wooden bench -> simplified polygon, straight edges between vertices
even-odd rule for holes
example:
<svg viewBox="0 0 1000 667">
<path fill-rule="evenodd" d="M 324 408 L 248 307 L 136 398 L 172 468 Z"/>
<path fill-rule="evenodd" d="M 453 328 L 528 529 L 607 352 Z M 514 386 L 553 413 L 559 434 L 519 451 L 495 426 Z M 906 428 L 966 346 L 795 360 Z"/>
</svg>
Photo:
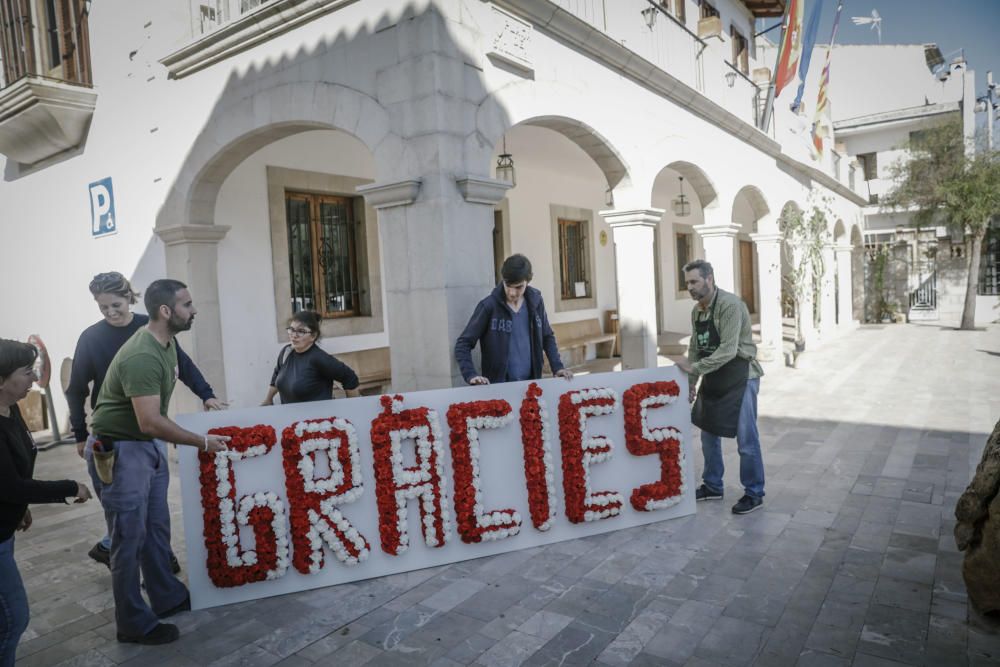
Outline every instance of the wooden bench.
<svg viewBox="0 0 1000 667">
<path fill-rule="evenodd" d="M 349 352 L 335 353 L 335 357 L 353 369 L 358 376 L 360 382 L 359 387 L 362 395 L 378 395 L 386 391 L 391 381 L 390 351 L 388 347 L 383 347 Z M 334 392 L 335 397 L 342 398 L 344 394 L 343 389 L 336 385 Z"/>
<path fill-rule="evenodd" d="M 586 361 L 586 350 L 588 345 L 593 344 L 598 357 L 611 358 L 617 334 L 603 332 L 599 320 L 595 318 L 586 320 L 558 323 L 552 325 L 563 362 L 568 367 L 573 367 L 581 365 Z"/>
</svg>

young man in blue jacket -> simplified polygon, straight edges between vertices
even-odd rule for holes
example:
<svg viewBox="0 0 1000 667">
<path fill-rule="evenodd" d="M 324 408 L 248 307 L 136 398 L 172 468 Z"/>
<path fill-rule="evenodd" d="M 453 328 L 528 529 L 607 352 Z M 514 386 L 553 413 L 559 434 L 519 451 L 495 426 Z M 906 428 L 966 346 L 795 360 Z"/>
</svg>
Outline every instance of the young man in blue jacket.
<svg viewBox="0 0 1000 667">
<path fill-rule="evenodd" d="M 465 381 L 471 385 L 476 385 L 542 378 L 543 350 L 555 376 L 571 379 L 574 374 L 563 366 L 558 350 L 556 339 L 548 320 L 541 294 L 538 290 L 528 285 L 533 276 L 531 263 L 524 255 L 516 254 L 505 259 L 501 269 L 502 283 L 495 288 L 492 293 L 478 304 L 470 320 L 455 344 L 455 357 Z M 480 347 L 482 372 L 477 374 L 471 352 L 478 342 Z"/>
</svg>

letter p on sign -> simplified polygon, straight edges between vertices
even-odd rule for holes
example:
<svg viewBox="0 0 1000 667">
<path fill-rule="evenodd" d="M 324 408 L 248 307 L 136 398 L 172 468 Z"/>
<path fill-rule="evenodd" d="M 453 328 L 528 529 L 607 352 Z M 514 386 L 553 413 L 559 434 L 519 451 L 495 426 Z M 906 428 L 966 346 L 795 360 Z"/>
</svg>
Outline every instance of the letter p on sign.
<svg viewBox="0 0 1000 667">
<path fill-rule="evenodd" d="M 115 218 L 115 213 L 113 189 L 111 176 L 89 185 L 92 219 L 92 236 L 96 238 L 116 233 L 117 229 Z"/>
</svg>

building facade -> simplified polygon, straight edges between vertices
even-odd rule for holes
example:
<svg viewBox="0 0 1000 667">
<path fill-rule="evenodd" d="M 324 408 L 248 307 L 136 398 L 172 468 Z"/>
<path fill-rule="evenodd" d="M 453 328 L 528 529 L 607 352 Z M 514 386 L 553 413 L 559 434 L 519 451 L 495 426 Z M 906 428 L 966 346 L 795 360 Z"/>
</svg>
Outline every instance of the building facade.
<svg viewBox="0 0 1000 667">
<path fill-rule="evenodd" d="M 266 388 L 289 315 L 301 307 L 323 312 L 323 347 L 353 364 L 372 387 L 408 391 L 460 384 L 451 349 L 475 304 L 496 285 L 498 261 L 514 251 L 528 255 L 557 332 L 606 328 L 617 310 L 624 367 L 655 366 L 660 333 L 688 333 L 691 300 L 684 291 L 680 266 L 698 256 L 714 262 L 719 285 L 744 296 L 759 326 L 763 359 L 781 358 L 781 214 L 821 196 L 829 207 L 828 260 L 811 336 L 818 341 L 858 322 L 863 197 L 828 165 L 811 161 L 773 127 L 759 129 L 763 87 L 755 81 L 754 19 L 784 12 L 783 1 L 605 0 L 172 0 L 161 2 L 46 0 L 81 25 L 71 50 L 88 49 L 87 80 L 52 80 L 53 72 L 10 56 L 45 47 L 39 18 L 34 46 L 22 36 L 5 35 L 5 88 L 0 89 L 0 200 L 11 259 L 4 262 L 4 300 L 6 337 L 42 336 L 55 360 L 70 356 L 78 333 L 98 316 L 85 285 L 99 271 L 120 270 L 139 288 L 165 275 L 188 283 L 199 311 L 193 331 L 181 340 L 215 387 L 236 406 L 256 405 Z"/>
</svg>

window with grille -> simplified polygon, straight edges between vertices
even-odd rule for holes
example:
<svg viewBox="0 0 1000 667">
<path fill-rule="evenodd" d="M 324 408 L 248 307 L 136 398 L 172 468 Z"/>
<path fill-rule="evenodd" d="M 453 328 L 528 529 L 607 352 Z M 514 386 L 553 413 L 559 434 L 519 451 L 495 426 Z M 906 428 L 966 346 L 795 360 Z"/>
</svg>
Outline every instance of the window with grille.
<svg viewBox="0 0 1000 667">
<path fill-rule="evenodd" d="M 1000 221 L 994 220 L 989 229 L 983 243 L 980 267 L 979 294 L 995 296 L 1000 294 Z"/>
<path fill-rule="evenodd" d="M 685 21 L 685 0 L 660 0 L 660 4 L 665 10 L 676 18 L 679 22 L 684 23 Z"/>
<path fill-rule="evenodd" d="M 705 18 L 716 17 L 720 16 L 719 12 L 716 7 L 709 3 L 704 0 L 702 0 L 700 10 L 700 18 L 704 19 Z"/>
<path fill-rule="evenodd" d="M 731 26 L 732 58 L 732 64 L 744 74 L 749 74 L 749 44 L 747 40 L 736 28 Z"/>
<path fill-rule="evenodd" d="M 559 230 L 561 297 L 565 299 L 586 298 L 591 296 L 591 288 L 587 273 L 588 258 L 587 247 L 588 236 L 587 221 L 583 220 L 572 220 L 559 218 L 558 222 Z"/>
<path fill-rule="evenodd" d="M 358 273 L 357 223 L 355 219 L 354 198 L 291 192 L 286 192 L 286 209 L 292 313 L 305 309 L 315 310 L 326 318 L 353 316 L 359 315 L 361 306 Z"/>
<path fill-rule="evenodd" d="M 858 154 L 857 158 L 862 167 L 865 181 L 875 180 L 878 176 L 877 173 L 878 169 L 877 164 L 877 153 Z"/>
<path fill-rule="evenodd" d="M 90 58 L 87 7 L 85 0 L 0 0 L 0 60 L 2 64 L 1 88 L 29 75 L 42 76 L 69 82 L 88 85 L 92 83 Z"/>
</svg>

